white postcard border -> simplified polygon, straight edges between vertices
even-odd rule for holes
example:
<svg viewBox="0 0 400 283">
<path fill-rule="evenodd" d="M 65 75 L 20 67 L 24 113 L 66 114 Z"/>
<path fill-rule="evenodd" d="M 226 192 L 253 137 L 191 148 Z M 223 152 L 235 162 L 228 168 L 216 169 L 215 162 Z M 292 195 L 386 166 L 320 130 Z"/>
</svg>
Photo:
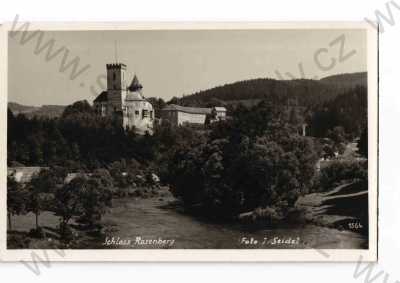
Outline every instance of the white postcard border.
<svg viewBox="0 0 400 283">
<path fill-rule="evenodd" d="M 369 153 L 368 165 L 369 181 L 369 249 L 364 250 L 354 249 L 238 249 L 151 249 L 141 250 L 137 249 L 99 250 L 65 250 L 61 253 L 54 250 L 8 250 L 6 244 L 7 210 L 6 206 L 7 152 L 7 82 L 8 59 L 7 55 L 8 43 L 7 32 L 12 28 L 12 23 L 7 23 L 1 26 L 0 39 L 0 59 L 2 63 L 0 67 L 1 92 L 0 105 L 2 113 L 1 128 L 3 134 L 0 140 L 0 154 L 1 158 L 0 175 L 1 190 L 0 195 L 0 261 L 34 261 L 33 253 L 43 257 L 45 252 L 50 261 L 71 261 L 75 262 L 90 261 L 119 262 L 124 261 L 147 262 L 334 262 L 377 261 L 378 254 L 378 131 L 378 33 L 373 27 L 364 22 L 273 22 L 269 23 L 261 22 L 198 22 L 194 23 L 182 22 L 157 22 L 117 23 L 113 22 L 61 23 L 57 22 L 47 23 L 31 22 L 30 26 L 31 30 L 151 30 L 158 30 L 163 29 L 174 30 L 219 29 L 223 30 L 238 29 L 360 29 L 367 29 L 368 99 Z"/>
</svg>

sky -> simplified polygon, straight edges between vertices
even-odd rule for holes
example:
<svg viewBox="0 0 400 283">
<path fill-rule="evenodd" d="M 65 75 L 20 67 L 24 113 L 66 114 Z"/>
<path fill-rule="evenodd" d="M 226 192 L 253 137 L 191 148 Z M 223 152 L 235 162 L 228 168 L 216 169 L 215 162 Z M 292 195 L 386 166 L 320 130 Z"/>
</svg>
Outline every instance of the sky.
<svg viewBox="0 0 400 283">
<path fill-rule="evenodd" d="M 158 97 L 168 100 L 175 96 L 179 97 L 221 85 L 243 80 L 259 78 L 278 78 L 277 70 L 285 80 L 291 78 L 284 73 L 290 72 L 295 78 L 320 78 L 335 74 L 367 71 L 366 34 L 364 30 L 319 29 L 315 30 L 306 29 L 302 30 L 187 30 L 117 31 L 44 31 L 42 44 L 50 40 L 54 41 L 53 53 L 62 46 L 64 50 L 49 60 L 46 59 L 46 50 L 34 52 L 39 38 L 38 33 L 25 43 L 21 43 L 21 33 L 9 38 L 8 53 L 8 100 L 26 105 L 66 105 L 85 98 L 91 103 L 100 92 L 106 88 L 106 84 L 102 77 L 106 75 L 106 64 L 119 62 L 127 65 L 127 84 L 136 74 L 143 87 L 144 97 Z M 90 66 L 74 79 L 70 79 L 71 68 L 60 73 L 60 67 L 65 49 L 68 50 L 67 64 L 77 56 L 80 60 L 77 70 Z M 344 35 L 343 55 L 355 50 L 353 54 L 339 63 L 341 41 L 333 41 Z M 320 68 L 318 63 L 324 67 L 330 66 L 332 57 L 336 62 L 329 68 Z M 301 64 L 304 72 L 300 71 L 299 64 Z"/>
</svg>

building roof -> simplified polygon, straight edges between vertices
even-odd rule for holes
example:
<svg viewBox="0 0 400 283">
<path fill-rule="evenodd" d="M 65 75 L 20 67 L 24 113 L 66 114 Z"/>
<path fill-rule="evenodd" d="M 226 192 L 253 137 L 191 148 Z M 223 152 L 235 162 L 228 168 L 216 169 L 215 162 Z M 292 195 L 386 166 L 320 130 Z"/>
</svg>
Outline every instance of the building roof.
<svg viewBox="0 0 400 283">
<path fill-rule="evenodd" d="M 225 112 L 228 110 L 224 107 L 212 107 L 217 111 L 221 112 Z"/>
<path fill-rule="evenodd" d="M 186 107 L 174 104 L 170 104 L 168 105 L 161 110 L 164 111 L 177 111 L 194 114 L 203 114 L 208 115 L 206 114 L 211 114 L 212 110 L 211 108 L 207 108 L 191 107 Z"/>
<path fill-rule="evenodd" d="M 139 83 L 139 81 L 136 75 L 134 75 L 134 77 L 129 87 L 128 86 L 128 90 L 133 92 L 136 91 L 140 90 L 144 87 Z"/>
<path fill-rule="evenodd" d="M 95 102 L 107 102 L 108 100 L 108 98 L 107 91 L 103 91 L 102 93 L 98 95 L 94 101 Z"/>
<path fill-rule="evenodd" d="M 7 174 L 15 179 L 16 182 L 21 183 L 25 183 L 30 182 L 30 181 L 34 175 L 39 173 L 42 170 L 48 169 L 48 167 L 8 167 Z"/>
</svg>

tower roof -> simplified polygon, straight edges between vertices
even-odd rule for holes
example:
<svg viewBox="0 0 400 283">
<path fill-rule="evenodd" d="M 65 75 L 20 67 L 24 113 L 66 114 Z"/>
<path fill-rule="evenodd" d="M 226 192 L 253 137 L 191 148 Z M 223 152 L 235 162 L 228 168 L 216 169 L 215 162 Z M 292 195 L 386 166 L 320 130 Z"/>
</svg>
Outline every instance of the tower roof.
<svg viewBox="0 0 400 283">
<path fill-rule="evenodd" d="M 175 111 L 188 113 L 193 114 L 203 114 L 208 115 L 206 114 L 211 114 L 212 110 L 212 108 L 208 108 L 192 107 L 187 107 L 174 104 L 168 104 L 167 106 L 162 109 L 162 111 Z"/>
<path fill-rule="evenodd" d="M 143 87 L 139 82 L 139 81 L 136 75 L 133 78 L 131 83 L 128 88 L 129 91 L 140 91 Z"/>
<path fill-rule="evenodd" d="M 135 74 L 133 79 L 129 87 L 128 86 L 129 91 L 133 91 L 131 92 L 137 91 L 142 89 L 143 87 L 139 82 L 137 77 L 136 74 Z"/>
</svg>

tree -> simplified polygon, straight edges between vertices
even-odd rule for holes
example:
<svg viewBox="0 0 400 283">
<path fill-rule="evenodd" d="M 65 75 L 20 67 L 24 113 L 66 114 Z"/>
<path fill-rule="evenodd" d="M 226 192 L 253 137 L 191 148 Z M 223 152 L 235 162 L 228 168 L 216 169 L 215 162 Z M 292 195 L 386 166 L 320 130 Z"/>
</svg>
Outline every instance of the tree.
<svg viewBox="0 0 400 283">
<path fill-rule="evenodd" d="M 89 224 L 89 226 L 93 226 L 96 222 L 100 220 L 102 216 L 106 211 L 107 207 L 111 207 L 112 203 L 112 177 L 106 169 L 99 169 L 94 171 L 93 175 L 88 179 L 84 186 L 81 186 L 80 191 L 80 198 L 82 202 L 83 220 Z"/>
<path fill-rule="evenodd" d="M 250 143 L 247 151 L 241 154 L 240 161 L 241 166 L 237 167 L 231 174 L 235 181 L 239 189 L 242 188 L 244 199 L 244 206 L 250 209 L 259 206 L 263 207 L 270 206 L 274 206 L 278 203 L 285 202 L 292 206 L 299 195 L 307 193 L 312 186 L 315 178 L 315 164 L 317 160 L 317 156 L 313 147 L 313 143 L 310 139 L 296 135 L 285 136 L 283 133 L 281 139 L 277 138 L 272 139 L 266 136 L 257 138 L 254 143 Z"/>
<path fill-rule="evenodd" d="M 69 222 L 72 217 L 80 215 L 82 212 L 82 206 L 81 193 L 87 185 L 87 179 L 84 175 L 73 178 L 70 182 L 63 185 L 58 188 L 55 193 L 55 210 L 56 214 L 62 218 L 62 226 L 66 226 Z"/>
<path fill-rule="evenodd" d="M 64 110 L 62 116 L 63 119 L 65 119 L 71 116 L 75 116 L 83 114 L 94 114 L 94 110 L 86 100 L 81 100 L 83 101 L 78 101 L 72 104 L 73 105 L 68 105 Z"/>
<path fill-rule="evenodd" d="M 178 104 L 179 106 L 180 102 L 179 98 L 174 96 L 174 97 L 170 99 L 171 100 L 166 103 L 168 104 Z"/>
<path fill-rule="evenodd" d="M 303 118 L 300 116 L 299 111 L 297 106 L 292 106 L 290 110 L 289 117 L 289 123 L 290 123 L 295 126 L 297 126 L 301 125 L 302 122 L 303 124 Z"/>
<path fill-rule="evenodd" d="M 53 194 L 56 189 L 57 185 L 63 182 L 62 176 L 58 175 L 57 171 L 47 170 L 42 170 L 36 175 L 34 175 L 28 184 L 29 191 L 28 198 L 28 207 L 31 212 L 35 214 L 35 218 L 36 230 L 39 230 L 39 216 L 43 210 L 49 210 L 53 209 Z"/>
<path fill-rule="evenodd" d="M 165 101 L 161 98 L 151 97 L 147 98 L 147 99 L 152 105 L 154 109 L 156 119 L 161 117 L 161 111 L 166 105 Z"/>
<path fill-rule="evenodd" d="M 17 215 L 24 214 L 26 211 L 27 195 L 27 191 L 11 176 L 7 176 L 7 206 L 8 226 L 9 230 L 12 230 L 12 216 Z"/>
<path fill-rule="evenodd" d="M 45 199 L 43 193 L 37 187 L 33 186 L 28 186 L 29 190 L 28 199 L 28 207 L 29 211 L 35 214 L 35 220 L 36 230 L 39 230 L 39 216 L 46 204 L 45 203 Z"/>
<path fill-rule="evenodd" d="M 339 126 L 337 126 L 332 129 L 333 130 L 328 130 L 327 135 L 328 138 L 333 142 L 332 149 L 334 152 L 338 152 L 339 154 L 343 154 L 346 148 L 347 136 L 343 127 Z"/>
<path fill-rule="evenodd" d="M 336 145 L 346 142 L 346 134 L 344 128 L 340 126 L 336 126 L 338 127 L 334 127 L 332 130 L 328 130 L 327 137 L 331 139 L 334 143 Z"/>
<path fill-rule="evenodd" d="M 132 174 L 131 170 L 128 170 L 128 167 L 125 160 L 120 160 L 122 161 L 116 161 L 112 163 L 109 167 L 109 172 L 113 180 L 112 181 L 115 187 L 118 188 L 118 192 L 120 195 L 126 195 L 127 191 L 127 189 L 131 183 L 132 178 Z"/>
<path fill-rule="evenodd" d="M 37 174 L 33 176 L 30 182 L 30 186 L 32 186 L 40 192 L 45 193 L 53 193 L 55 190 L 57 185 L 63 183 L 66 174 L 63 170 L 62 172 L 60 167 L 53 167 L 49 170 L 50 169 L 43 169 Z"/>
<path fill-rule="evenodd" d="M 78 161 L 80 158 L 80 153 L 78 144 L 75 142 L 73 142 L 71 146 L 71 156 L 72 160 Z"/>
</svg>

